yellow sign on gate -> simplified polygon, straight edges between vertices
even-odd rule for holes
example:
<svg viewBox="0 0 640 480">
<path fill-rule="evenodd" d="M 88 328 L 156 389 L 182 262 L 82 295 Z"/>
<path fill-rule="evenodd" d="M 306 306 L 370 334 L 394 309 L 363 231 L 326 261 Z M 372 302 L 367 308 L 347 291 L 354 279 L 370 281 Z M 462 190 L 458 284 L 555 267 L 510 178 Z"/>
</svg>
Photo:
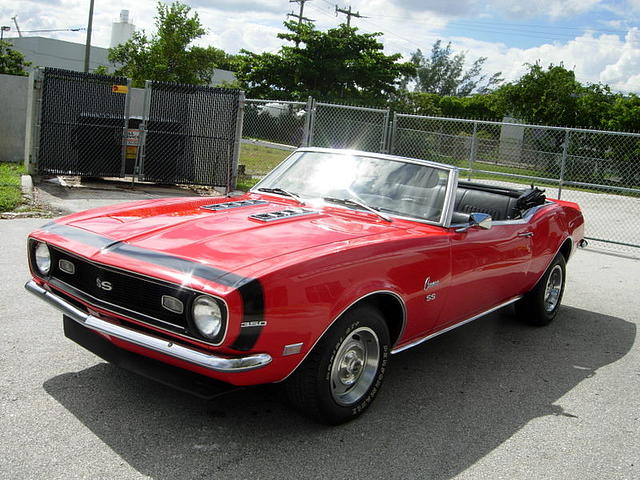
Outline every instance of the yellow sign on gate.
<svg viewBox="0 0 640 480">
<path fill-rule="evenodd" d="M 126 85 L 112 85 L 112 93 L 124 93 L 124 94 L 128 93 L 128 86 Z"/>
</svg>

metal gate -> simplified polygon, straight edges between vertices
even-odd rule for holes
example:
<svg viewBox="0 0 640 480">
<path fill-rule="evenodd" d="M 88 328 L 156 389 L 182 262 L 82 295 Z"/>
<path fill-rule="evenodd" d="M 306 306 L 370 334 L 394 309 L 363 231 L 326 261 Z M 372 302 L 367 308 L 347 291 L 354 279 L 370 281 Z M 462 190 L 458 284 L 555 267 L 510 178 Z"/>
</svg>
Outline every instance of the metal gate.
<svg viewBox="0 0 640 480">
<path fill-rule="evenodd" d="M 145 87 L 145 111 L 141 126 L 143 138 L 138 172 L 143 180 L 164 183 L 192 183 L 204 185 L 223 186 L 230 188 L 235 184 L 242 124 L 242 111 L 243 93 L 238 90 L 148 81 Z"/>
<path fill-rule="evenodd" d="M 127 78 L 82 73 L 50 68 L 45 68 L 43 75 L 40 120 L 39 147 L 37 156 L 38 174 L 67 174 L 85 176 L 124 176 L 125 153 L 123 147 L 127 132 L 130 82 Z"/>
</svg>

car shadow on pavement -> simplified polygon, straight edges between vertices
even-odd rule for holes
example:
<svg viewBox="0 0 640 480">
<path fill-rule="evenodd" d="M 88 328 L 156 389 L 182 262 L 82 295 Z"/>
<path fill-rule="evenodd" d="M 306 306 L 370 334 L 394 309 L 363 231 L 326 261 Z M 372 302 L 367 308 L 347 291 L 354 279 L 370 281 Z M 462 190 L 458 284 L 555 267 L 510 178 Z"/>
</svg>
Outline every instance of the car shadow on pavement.
<svg viewBox="0 0 640 480">
<path fill-rule="evenodd" d="M 282 400 L 282 391 L 276 386 L 252 387 L 207 402 L 163 386 L 102 362 L 83 371 L 60 375 L 45 382 L 44 389 L 116 453 L 140 473 L 156 479 L 225 477 L 230 478 L 366 478 L 415 478 L 448 479 L 466 469 L 514 435 L 533 418 L 557 414 L 575 422 L 575 415 L 554 403 L 588 377 L 598 374 L 597 370 L 622 358 L 633 346 L 637 326 L 622 319 L 564 306 L 555 322 L 546 328 L 534 328 L 519 324 L 509 307 L 393 357 L 384 387 L 369 411 L 356 421 L 335 428 L 315 424 L 290 409 Z"/>
</svg>

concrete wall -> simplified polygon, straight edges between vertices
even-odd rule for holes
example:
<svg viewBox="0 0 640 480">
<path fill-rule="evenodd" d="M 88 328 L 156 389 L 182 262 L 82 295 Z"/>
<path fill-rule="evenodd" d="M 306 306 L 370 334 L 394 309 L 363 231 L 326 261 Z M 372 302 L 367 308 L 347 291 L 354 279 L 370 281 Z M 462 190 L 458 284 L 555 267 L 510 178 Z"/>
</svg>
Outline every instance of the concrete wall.
<svg viewBox="0 0 640 480">
<path fill-rule="evenodd" d="M 28 77 L 5 75 L 0 74 L 0 162 L 22 162 L 24 157 L 25 133 L 27 110 Z"/>
</svg>

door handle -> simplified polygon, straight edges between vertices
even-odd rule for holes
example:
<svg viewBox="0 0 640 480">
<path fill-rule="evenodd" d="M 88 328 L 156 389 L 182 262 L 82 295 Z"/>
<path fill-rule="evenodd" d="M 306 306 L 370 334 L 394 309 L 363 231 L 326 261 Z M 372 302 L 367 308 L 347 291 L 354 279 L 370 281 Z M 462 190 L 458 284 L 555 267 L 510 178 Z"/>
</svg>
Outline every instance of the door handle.
<svg viewBox="0 0 640 480">
<path fill-rule="evenodd" d="M 523 237 L 530 237 L 534 236 L 534 233 L 532 232 L 522 232 L 524 233 L 520 233 L 516 236 Z"/>
</svg>

